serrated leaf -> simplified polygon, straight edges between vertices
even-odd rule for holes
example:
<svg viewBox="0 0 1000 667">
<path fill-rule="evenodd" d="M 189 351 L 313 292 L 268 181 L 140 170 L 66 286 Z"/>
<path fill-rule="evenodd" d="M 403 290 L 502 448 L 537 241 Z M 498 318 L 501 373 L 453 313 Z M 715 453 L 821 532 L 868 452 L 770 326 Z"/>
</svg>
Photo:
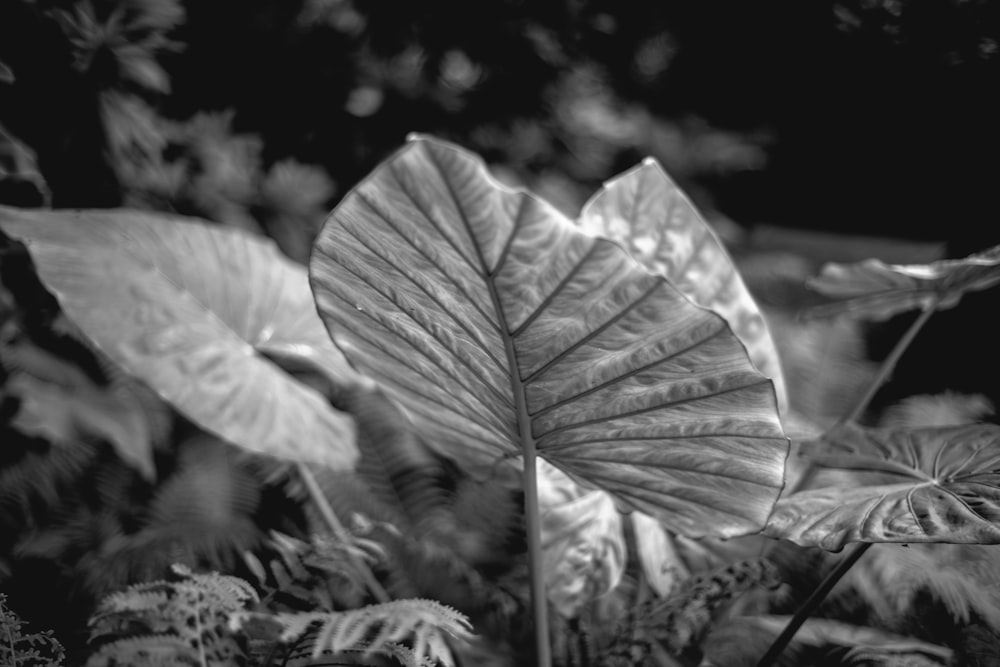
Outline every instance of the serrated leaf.
<svg viewBox="0 0 1000 667">
<path fill-rule="evenodd" d="M 351 346 L 345 353 L 405 408 L 426 439 L 468 468 L 480 470 L 519 456 L 527 445 L 578 481 L 607 490 L 629 506 L 654 515 L 672 529 L 685 534 L 731 536 L 757 530 L 762 525 L 781 486 L 787 444 L 780 429 L 772 384 L 753 368 L 742 345 L 720 316 L 692 304 L 663 277 L 649 273 L 614 242 L 588 235 L 546 203 L 526 193 L 505 188 L 489 177 L 482 161 L 459 148 L 430 139 L 415 139 L 378 168 L 341 202 L 317 239 L 310 270 L 319 310 L 330 331 Z"/>
<path fill-rule="evenodd" d="M 1000 426 L 982 425 L 905 430 L 866 429 L 852 425 L 842 426 L 803 448 L 802 454 L 814 465 L 814 474 L 805 487 L 780 499 L 764 531 L 768 536 L 790 540 L 800 545 L 839 551 L 847 542 L 938 542 L 980 544 L 1000 544 Z"/>
<path fill-rule="evenodd" d="M 281 256 L 271 242 L 242 232 L 187 219 L 134 211 L 31 211 L 0 207 L 0 230 L 26 244 L 44 285 L 57 297 L 63 310 L 106 355 L 142 380 L 196 423 L 240 447 L 285 459 L 313 462 L 340 469 L 351 467 L 356 457 L 353 426 L 349 417 L 333 410 L 319 393 L 297 381 L 262 355 L 298 358 L 319 369 L 334 382 L 351 382 L 356 376 L 327 335 L 314 310 L 304 269 Z"/>
<path fill-rule="evenodd" d="M 733 332 L 744 343 L 754 366 L 773 381 L 781 410 L 785 411 L 787 400 L 779 357 L 765 321 L 722 243 L 687 197 L 654 160 L 648 159 L 640 165 L 611 180 L 584 206 L 578 223 L 586 231 L 620 242 L 636 260 L 652 272 L 661 274 L 692 301 L 715 312 L 725 318 Z"/>
<path fill-rule="evenodd" d="M 844 313 L 852 317 L 880 321 L 909 310 L 925 308 L 932 304 L 938 310 L 955 307 L 966 292 L 986 289 L 1000 282 L 1000 245 L 959 260 L 942 260 L 921 265 L 890 265 L 876 259 L 870 259 L 854 264 L 827 264 L 822 269 L 820 275 L 806 282 L 809 287 L 838 301 L 810 309 L 811 316 L 826 316 Z"/>
</svg>

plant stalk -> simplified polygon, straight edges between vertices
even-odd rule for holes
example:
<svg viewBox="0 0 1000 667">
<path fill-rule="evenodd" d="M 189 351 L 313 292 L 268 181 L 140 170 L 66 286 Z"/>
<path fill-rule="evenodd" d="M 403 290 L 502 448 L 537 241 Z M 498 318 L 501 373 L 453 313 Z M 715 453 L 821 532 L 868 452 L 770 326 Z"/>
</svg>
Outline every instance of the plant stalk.
<svg viewBox="0 0 1000 667">
<path fill-rule="evenodd" d="M 839 423 L 857 422 L 877 392 L 892 374 L 899 360 L 917 335 L 935 311 L 939 303 L 939 299 L 934 297 L 925 307 L 893 348 L 880 367 L 865 393 L 847 416 L 842 419 Z"/>
<path fill-rule="evenodd" d="M 530 588 L 534 625 L 537 667 L 551 667 L 551 649 L 549 641 L 548 610 L 544 576 L 543 555 L 541 540 L 541 526 L 536 463 L 536 453 L 533 438 L 522 438 L 523 450 L 523 475 L 525 499 L 525 513 L 530 576 L 531 584 Z"/>
<path fill-rule="evenodd" d="M 324 520 L 337 539 L 346 546 L 345 553 L 350 564 L 362 578 L 375 599 L 380 603 L 385 603 L 391 600 L 388 594 L 377 580 L 369 567 L 349 548 L 354 538 L 338 518 L 312 473 L 306 465 L 300 462 L 296 465 L 298 472 L 306 486 L 309 494 L 319 510 Z"/>
<path fill-rule="evenodd" d="M 872 543 L 860 543 L 840 561 L 796 612 L 791 620 L 758 663 L 756 667 L 770 667 L 775 664 L 777 660 L 804 622 L 810 617 L 826 596 L 839 581 L 872 545 Z"/>
</svg>

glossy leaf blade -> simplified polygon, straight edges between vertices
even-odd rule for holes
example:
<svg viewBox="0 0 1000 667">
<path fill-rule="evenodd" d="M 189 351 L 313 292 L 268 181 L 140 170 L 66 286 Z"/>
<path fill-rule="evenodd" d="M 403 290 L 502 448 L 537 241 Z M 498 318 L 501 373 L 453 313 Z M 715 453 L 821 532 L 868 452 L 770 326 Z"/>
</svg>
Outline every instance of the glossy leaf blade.
<svg viewBox="0 0 1000 667">
<path fill-rule="evenodd" d="M 469 153 L 435 140 L 417 139 L 390 158 L 342 201 L 318 238 L 309 270 L 320 314 L 335 337 L 348 343 L 350 358 L 403 405 L 428 441 L 469 467 L 487 468 L 521 455 L 523 444 L 533 442 L 539 454 L 579 481 L 608 491 L 630 506 L 655 515 L 676 531 L 691 535 L 737 535 L 760 528 L 780 488 L 787 444 L 780 429 L 772 384 L 752 367 L 743 347 L 722 318 L 691 303 L 662 277 L 650 274 L 615 243 L 583 233 L 548 204 L 526 193 L 506 189 L 489 177 L 484 164 Z"/>
<path fill-rule="evenodd" d="M 908 430 L 871 430 L 849 425 L 834 430 L 802 451 L 816 468 L 806 487 L 780 499 L 765 529 L 765 534 L 802 544 L 837 551 L 849 542 L 938 542 L 980 544 L 1000 544 L 1000 428 L 993 424 Z"/>
<path fill-rule="evenodd" d="M 282 257 L 271 242 L 231 229 L 139 211 L 28 211 L 0 207 L 0 230 L 26 244 L 44 284 L 58 299 L 63 310 L 106 355 L 145 382 L 196 423 L 241 447 L 285 459 L 316 462 L 336 468 L 351 467 L 356 456 L 351 418 L 333 410 L 321 395 L 295 380 L 261 354 L 298 358 L 318 369 L 335 382 L 356 377 L 337 348 L 331 342 L 313 307 L 305 269 Z"/>
<path fill-rule="evenodd" d="M 653 159 L 647 159 L 644 163 L 611 180 L 584 206 L 579 222 L 585 231 L 620 242 L 635 259 L 652 272 L 661 274 L 692 301 L 721 315 L 746 347 L 751 360 L 760 372 L 772 380 L 783 412 L 787 400 L 779 357 L 765 321 L 722 243 L 687 197 Z"/>
<path fill-rule="evenodd" d="M 957 260 L 942 260 L 922 265 L 890 265 L 873 258 L 854 264 L 831 263 L 823 267 L 821 274 L 807 283 L 809 287 L 837 301 L 810 309 L 812 316 L 826 316 L 844 313 L 856 318 L 884 320 L 900 313 L 933 305 L 939 310 L 955 306 L 966 292 L 986 289 L 1000 282 L 1000 246 Z"/>
</svg>

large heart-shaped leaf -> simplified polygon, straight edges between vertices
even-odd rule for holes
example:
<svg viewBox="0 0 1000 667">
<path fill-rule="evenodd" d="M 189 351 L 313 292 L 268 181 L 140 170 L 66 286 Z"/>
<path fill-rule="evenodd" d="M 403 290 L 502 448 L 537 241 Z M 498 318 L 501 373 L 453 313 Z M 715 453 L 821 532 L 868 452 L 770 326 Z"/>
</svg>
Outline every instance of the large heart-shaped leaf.
<svg viewBox="0 0 1000 667">
<path fill-rule="evenodd" d="M 0 230 L 26 244 L 44 285 L 56 296 L 65 312 L 105 354 L 141 379 L 199 425 L 246 449 L 287 459 L 316 462 L 340 469 L 351 466 L 356 456 L 351 419 L 333 410 L 320 394 L 293 379 L 262 354 L 303 360 L 336 381 L 349 381 L 356 376 L 328 336 L 314 309 L 305 269 L 282 257 L 270 241 L 228 228 L 136 211 L 29 211 L 0 207 Z"/>
<path fill-rule="evenodd" d="M 791 540 L 801 545 L 839 551 L 847 542 L 938 542 L 984 544 L 1000 544 L 1000 426 L 978 425 L 910 430 L 878 430 L 846 425 L 830 431 L 823 439 L 804 445 L 801 453 L 815 468 L 805 487 L 780 499 L 764 531 L 769 536 Z"/>
<path fill-rule="evenodd" d="M 772 384 L 752 367 L 743 347 L 721 317 L 690 302 L 664 278 L 646 271 L 616 243 L 586 234 L 548 204 L 524 192 L 506 189 L 490 178 L 483 163 L 469 153 L 435 140 L 415 139 L 376 170 L 342 201 L 318 237 L 310 269 L 319 310 L 331 333 L 351 344 L 347 354 L 404 406 L 429 441 L 470 468 L 491 467 L 530 448 L 581 482 L 608 490 L 630 506 L 651 513 L 675 531 L 693 535 L 736 535 L 760 529 L 780 489 L 787 445 L 780 428 Z"/>
<path fill-rule="evenodd" d="M 845 313 L 857 318 L 876 320 L 885 320 L 899 313 L 932 305 L 938 310 L 956 306 L 965 293 L 988 288 L 1000 282 L 1000 245 L 959 260 L 942 260 L 922 265 L 888 265 L 875 258 L 852 264 L 826 264 L 819 275 L 808 282 L 808 286 L 837 301 L 809 309 L 812 316 L 826 316 Z"/>
<path fill-rule="evenodd" d="M 620 242 L 646 269 L 663 275 L 689 299 L 721 315 L 746 347 L 752 362 L 765 375 L 771 378 L 783 412 L 787 401 L 779 358 L 765 321 L 723 245 L 687 197 L 654 160 L 648 159 L 640 165 L 608 182 L 584 207 L 579 220 L 581 227 L 589 232 Z"/>
</svg>

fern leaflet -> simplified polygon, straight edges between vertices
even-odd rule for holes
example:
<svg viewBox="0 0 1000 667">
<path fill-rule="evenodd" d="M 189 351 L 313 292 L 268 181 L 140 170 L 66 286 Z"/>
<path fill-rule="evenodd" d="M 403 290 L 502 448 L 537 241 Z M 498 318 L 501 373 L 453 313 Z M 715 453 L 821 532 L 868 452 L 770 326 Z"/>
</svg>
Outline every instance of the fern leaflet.
<svg viewBox="0 0 1000 667">
<path fill-rule="evenodd" d="M 234 630 L 239 629 L 248 621 L 276 622 L 280 627 L 280 639 L 285 642 L 293 642 L 306 635 L 318 625 L 318 630 L 312 640 L 312 657 L 316 658 L 327 652 L 362 651 L 365 656 L 378 653 L 399 657 L 398 644 L 411 637 L 413 663 L 403 660 L 406 664 L 441 663 L 449 667 L 453 667 L 454 663 L 445 638 L 447 634 L 457 639 L 468 639 L 471 633 L 471 625 L 464 615 L 451 608 L 434 601 L 425 599 L 405 599 L 339 612 L 284 613 L 274 614 L 243 613 L 232 616 L 230 628 Z"/>
</svg>

